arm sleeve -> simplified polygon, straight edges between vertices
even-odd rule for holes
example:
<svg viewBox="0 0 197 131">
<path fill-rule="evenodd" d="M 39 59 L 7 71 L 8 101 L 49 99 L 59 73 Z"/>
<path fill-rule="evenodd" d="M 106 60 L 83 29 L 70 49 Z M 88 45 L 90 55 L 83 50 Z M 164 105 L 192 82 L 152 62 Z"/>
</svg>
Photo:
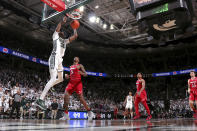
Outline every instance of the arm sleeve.
<svg viewBox="0 0 197 131">
<path fill-rule="evenodd" d="M 64 42 L 64 44 L 69 44 L 70 42 L 70 40 L 69 39 L 65 39 Z"/>
<path fill-rule="evenodd" d="M 53 35 L 52 39 L 55 40 L 59 38 L 59 36 L 58 32 L 55 31 L 53 34 Z"/>
</svg>

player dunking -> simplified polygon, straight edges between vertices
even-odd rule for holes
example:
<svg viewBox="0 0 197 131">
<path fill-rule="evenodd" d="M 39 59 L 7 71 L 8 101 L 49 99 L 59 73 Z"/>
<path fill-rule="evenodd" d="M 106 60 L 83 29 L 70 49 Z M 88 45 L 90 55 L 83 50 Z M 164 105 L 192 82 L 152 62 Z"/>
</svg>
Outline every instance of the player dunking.
<svg viewBox="0 0 197 131">
<path fill-rule="evenodd" d="M 196 102 L 195 105 L 197 105 L 197 77 L 195 77 L 195 73 L 196 72 L 192 71 L 190 73 L 191 78 L 188 80 L 188 93 L 190 94 L 189 99 L 189 103 L 190 107 L 194 113 L 193 117 L 197 118 L 197 110 L 194 106 L 194 102 Z"/>
<path fill-rule="evenodd" d="M 74 62 L 72 66 L 70 66 L 70 76 L 66 74 L 66 76 L 65 74 L 66 79 L 70 79 L 65 91 L 64 99 L 64 103 L 63 108 L 65 109 L 64 113 L 65 111 L 63 118 L 62 116 L 61 120 L 69 120 L 68 109 L 69 100 L 70 94 L 71 96 L 73 92 L 76 92 L 79 97 L 80 101 L 84 106 L 85 108 L 88 112 L 88 119 L 91 120 L 92 120 L 93 116 L 93 112 L 91 110 L 88 106 L 83 96 L 83 87 L 81 79 L 81 75 L 82 76 L 86 77 L 87 75 L 87 74 L 83 65 L 79 64 L 79 57 L 75 57 L 74 60 Z"/>
<path fill-rule="evenodd" d="M 62 22 L 59 23 L 53 35 L 53 49 L 51 55 L 49 59 L 49 65 L 50 79 L 46 85 L 40 97 L 41 98 L 37 100 L 36 103 L 41 109 L 46 110 L 46 108 L 44 100 L 45 97 L 50 88 L 59 83 L 63 81 L 63 66 L 62 64 L 63 60 L 63 56 L 64 56 L 67 44 L 71 43 L 73 41 L 78 37 L 77 32 L 78 31 L 74 30 L 74 35 L 67 39 L 66 40 L 64 32 L 61 31 L 63 25 L 66 24 L 67 18 L 68 17 L 64 17 Z"/>
<path fill-rule="evenodd" d="M 126 98 L 124 102 L 124 105 L 126 105 L 125 108 L 125 113 L 124 117 L 125 119 L 127 115 L 130 114 L 131 118 L 133 117 L 133 112 L 132 107 L 133 109 L 133 103 L 134 99 L 132 95 L 132 92 L 129 92 L 129 94 Z"/>
<path fill-rule="evenodd" d="M 134 120 L 140 118 L 139 107 L 138 107 L 140 102 L 142 103 L 146 110 L 148 114 L 148 116 L 146 120 L 150 120 L 152 117 L 150 113 L 150 110 L 147 104 L 147 95 L 145 89 L 145 81 L 142 77 L 142 73 L 138 73 L 137 76 L 138 79 L 136 83 L 137 91 L 136 93 L 134 105 L 135 105 L 136 117 L 135 115 Z"/>
</svg>

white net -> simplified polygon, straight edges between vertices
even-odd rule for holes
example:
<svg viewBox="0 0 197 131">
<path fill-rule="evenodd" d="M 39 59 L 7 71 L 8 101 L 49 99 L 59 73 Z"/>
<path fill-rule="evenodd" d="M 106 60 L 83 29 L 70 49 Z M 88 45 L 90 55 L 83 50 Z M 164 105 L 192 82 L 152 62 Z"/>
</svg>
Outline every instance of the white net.
<svg viewBox="0 0 197 131">
<path fill-rule="evenodd" d="M 75 0 L 61 0 L 65 2 L 66 7 L 68 7 L 74 4 L 75 4 Z"/>
<path fill-rule="evenodd" d="M 78 19 L 82 18 L 82 12 L 79 11 L 79 9 L 75 9 L 75 10 L 69 13 L 67 13 L 67 16 L 71 18 L 72 19 Z"/>
</svg>

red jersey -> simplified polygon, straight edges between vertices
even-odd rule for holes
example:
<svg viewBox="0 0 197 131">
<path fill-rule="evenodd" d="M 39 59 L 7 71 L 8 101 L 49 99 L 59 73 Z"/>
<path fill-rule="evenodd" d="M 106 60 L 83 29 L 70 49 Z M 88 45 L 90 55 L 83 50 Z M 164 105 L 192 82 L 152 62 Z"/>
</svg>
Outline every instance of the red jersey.
<svg viewBox="0 0 197 131">
<path fill-rule="evenodd" d="M 141 80 L 137 80 L 136 85 L 138 93 L 141 89 L 142 87 L 142 81 Z M 142 92 L 146 90 L 144 88 L 144 90 Z"/>
<path fill-rule="evenodd" d="M 195 79 L 189 79 L 189 86 L 191 91 L 197 91 L 197 77 L 193 78 Z"/>
<path fill-rule="evenodd" d="M 114 110 L 114 114 L 117 114 L 118 112 L 118 108 L 115 108 Z"/>
<path fill-rule="evenodd" d="M 80 70 L 76 67 L 80 65 L 78 64 L 76 65 L 74 65 L 70 66 L 70 80 L 79 81 L 81 80 L 81 74 L 79 72 Z"/>
</svg>

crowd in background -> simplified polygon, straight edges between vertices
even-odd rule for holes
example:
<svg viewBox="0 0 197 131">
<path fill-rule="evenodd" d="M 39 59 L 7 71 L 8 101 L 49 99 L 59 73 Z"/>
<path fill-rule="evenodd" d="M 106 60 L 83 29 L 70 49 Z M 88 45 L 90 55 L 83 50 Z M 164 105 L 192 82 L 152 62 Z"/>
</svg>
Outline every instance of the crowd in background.
<svg viewBox="0 0 197 131">
<path fill-rule="evenodd" d="M 151 107 L 153 107 L 153 110 L 151 111 L 154 111 L 154 117 L 159 118 L 165 119 L 174 118 L 180 118 L 187 117 L 185 118 L 192 117 L 192 113 L 190 107 L 189 108 L 189 103 L 188 98 L 186 98 L 184 99 L 170 100 L 168 104 L 169 104 L 169 108 L 167 110 L 165 107 L 164 101 L 157 101 L 151 102 Z"/>
<path fill-rule="evenodd" d="M 36 73 L 35 71 L 25 70 L 27 69 L 22 70 L 8 69 L 2 65 L 0 68 L 0 90 L 2 106 L 1 107 L 1 117 L 6 114 L 10 115 L 12 107 L 13 96 L 20 90 L 21 99 L 20 116 L 21 119 L 26 118 L 31 118 L 38 117 L 37 113 L 39 114 L 42 112 L 36 106 L 34 102 L 40 95 L 42 91 L 47 80 L 46 73 Z M 84 94 L 87 102 L 93 110 L 95 112 L 113 112 L 118 107 L 118 112 L 119 118 L 122 118 L 124 111 L 123 101 L 128 93 L 128 91 L 133 90 L 133 94 L 135 91 L 134 87 L 126 89 L 127 81 L 123 84 L 118 84 L 116 80 L 108 87 L 109 80 L 104 80 L 102 84 L 91 82 L 95 80 L 89 79 L 84 79 Z M 168 118 L 185 117 L 189 117 L 191 112 L 189 106 L 188 102 L 188 98 L 183 97 L 182 99 L 172 100 L 170 102 L 170 107 L 167 111 L 163 100 L 153 100 L 151 96 L 157 95 L 148 89 L 149 95 L 150 107 L 155 118 Z M 66 82 L 58 85 L 53 88 L 56 90 L 50 90 L 46 97 L 45 101 L 46 107 L 47 105 L 48 110 L 61 110 L 63 106 L 64 89 L 65 89 Z M 70 99 L 69 109 L 79 111 L 85 111 L 84 107 L 80 102 L 75 93 Z M 144 108 L 141 104 L 140 106 L 140 111 L 142 115 L 146 115 Z M 51 113 L 51 118 L 55 119 L 56 112 Z M 125 86 L 125 90 L 121 90 L 119 86 Z M 97 81 L 101 81 L 98 78 Z M 3 92 L 1 95 L 1 91 Z M 120 100 L 116 100 L 120 98 Z"/>
</svg>

